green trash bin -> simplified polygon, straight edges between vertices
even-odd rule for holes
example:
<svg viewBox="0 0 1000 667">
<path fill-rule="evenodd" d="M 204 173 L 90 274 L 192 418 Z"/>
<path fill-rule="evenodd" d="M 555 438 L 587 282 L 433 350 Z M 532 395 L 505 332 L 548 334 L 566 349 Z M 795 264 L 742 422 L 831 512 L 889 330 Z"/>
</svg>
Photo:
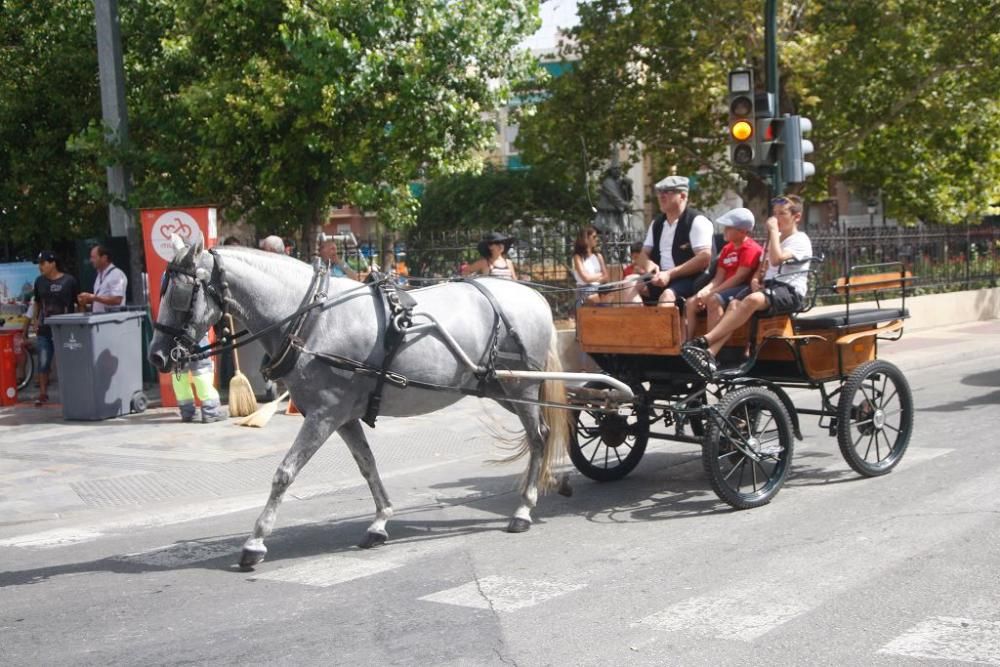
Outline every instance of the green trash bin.
<svg viewBox="0 0 1000 667">
<path fill-rule="evenodd" d="M 64 420 L 102 420 L 145 410 L 147 402 L 142 383 L 141 332 L 143 313 L 135 311 L 119 311 L 99 314 L 82 313 L 62 315 L 46 318 L 46 324 L 51 325 L 55 350 L 55 359 L 59 372 L 60 394 Z"/>
</svg>

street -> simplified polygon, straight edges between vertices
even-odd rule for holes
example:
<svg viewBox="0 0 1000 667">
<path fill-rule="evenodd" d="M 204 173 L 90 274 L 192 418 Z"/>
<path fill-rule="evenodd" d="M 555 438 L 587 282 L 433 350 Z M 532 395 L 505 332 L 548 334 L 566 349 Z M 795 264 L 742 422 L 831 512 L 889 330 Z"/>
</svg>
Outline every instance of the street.
<svg viewBox="0 0 1000 667">
<path fill-rule="evenodd" d="M 542 495 L 529 533 L 509 534 L 503 530 L 518 501 L 514 489 L 523 466 L 486 463 L 505 454 L 494 442 L 517 422 L 499 407 L 472 399 L 426 417 L 381 420 L 368 436 L 396 510 L 386 546 L 367 551 L 356 548 L 375 510 L 347 448 L 335 435 L 304 469 L 281 508 L 266 560 L 250 573 L 236 569 L 240 548 L 267 496 L 271 476 L 302 417 L 277 414 L 263 431 L 222 424 L 182 424 L 169 409 L 99 423 L 63 422 L 55 410 L 0 410 L 0 665 L 364 665 L 754 665 L 848 664 L 853 665 L 1000 664 L 1000 495 L 996 434 L 1000 428 L 1000 320 L 908 333 L 900 342 L 880 344 L 880 356 L 901 366 L 912 388 L 917 411 L 910 447 L 896 470 L 881 478 L 861 479 L 842 459 L 835 439 L 806 415 L 789 479 L 769 506 L 734 512 L 711 493 L 696 445 L 651 440 L 645 458 L 626 479 L 599 485 L 572 471 L 573 496 Z M 817 407 L 816 392 L 792 391 L 797 406 Z"/>
</svg>

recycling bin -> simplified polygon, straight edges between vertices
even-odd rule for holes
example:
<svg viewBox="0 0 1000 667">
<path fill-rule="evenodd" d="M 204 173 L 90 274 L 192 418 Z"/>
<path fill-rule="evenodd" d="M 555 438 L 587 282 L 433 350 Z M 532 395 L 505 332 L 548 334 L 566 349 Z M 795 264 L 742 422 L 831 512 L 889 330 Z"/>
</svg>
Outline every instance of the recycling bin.
<svg viewBox="0 0 1000 667">
<path fill-rule="evenodd" d="M 100 420 L 145 410 L 148 401 L 142 391 L 142 311 L 120 311 L 97 314 L 87 313 L 60 315 L 46 318 L 45 323 L 52 327 L 55 358 L 59 371 L 61 400 L 64 420 Z"/>
</svg>

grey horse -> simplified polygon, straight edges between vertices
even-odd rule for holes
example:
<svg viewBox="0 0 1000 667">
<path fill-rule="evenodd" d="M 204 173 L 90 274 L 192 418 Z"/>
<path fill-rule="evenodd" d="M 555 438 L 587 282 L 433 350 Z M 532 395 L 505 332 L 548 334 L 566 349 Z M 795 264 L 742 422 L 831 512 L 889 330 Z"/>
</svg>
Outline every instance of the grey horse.
<svg viewBox="0 0 1000 667">
<path fill-rule="evenodd" d="M 385 385 L 379 414 L 400 417 L 418 415 L 444 408 L 463 397 L 461 390 L 483 389 L 520 418 L 525 437 L 511 459 L 529 456 L 517 507 L 506 529 L 511 533 L 528 530 L 539 491 L 555 482 L 550 470 L 566 450 L 570 428 L 566 411 L 553 406 L 565 403 L 565 387 L 561 379 L 540 380 L 525 371 L 560 371 L 552 313 L 546 301 L 533 289 L 510 280 L 483 278 L 482 282 L 523 342 L 523 357 L 506 326 L 500 326 L 489 299 L 473 285 L 462 282 L 445 283 L 409 292 L 415 299 L 411 326 L 391 364 L 392 372 L 414 381 L 447 387 L 452 391 Z M 240 566 L 247 570 L 263 560 L 267 551 L 263 540 L 271 533 L 283 495 L 302 468 L 335 431 L 345 441 L 372 493 L 377 513 L 359 546 L 369 548 L 387 540 L 386 523 L 394 513 L 361 424 L 376 378 L 333 366 L 320 357 L 333 355 L 382 368 L 387 311 L 374 288 L 345 278 L 331 278 L 324 304 L 311 312 L 304 349 L 283 379 L 297 408 L 305 415 L 303 425 L 273 477 L 270 496 L 241 552 Z M 314 268 L 288 256 L 239 247 L 224 247 L 207 253 L 200 245 L 186 246 L 176 238 L 169 282 L 161 300 L 155 333 L 148 352 L 151 363 L 162 372 L 168 372 L 223 314 L 222 300 L 250 332 L 260 332 L 296 313 L 310 288 Z M 492 337 L 499 328 L 496 367 L 509 374 L 503 379 L 490 378 L 485 386 L 469 363 L 490 354 Z M 265 349 L 273 356 L 284 341 L 283 325 L 261 336 Z"/>
</svg>

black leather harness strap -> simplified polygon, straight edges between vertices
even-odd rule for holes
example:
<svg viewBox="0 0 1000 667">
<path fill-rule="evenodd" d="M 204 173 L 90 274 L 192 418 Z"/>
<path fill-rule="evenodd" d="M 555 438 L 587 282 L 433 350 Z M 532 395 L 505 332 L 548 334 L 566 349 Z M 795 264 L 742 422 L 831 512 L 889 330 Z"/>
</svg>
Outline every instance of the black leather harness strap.
<svg viewBox="0 0 1000 667">
<path fill-rule="evenodd" d="M 298 316 L 290 322 L 283 333 L 281 345 L 269 364 L 261 369 L 261 373 L 265 379 L 271 381 L 281 378 L 293 369 L 298 359 L 300 350 L 293 343 L 293 339 L 301 339 L 303 329 L 312 311 L 308 306 L 325 301 L 329 284 L 329 270 L 325 268 L 321 262 L 315 262 L 313 278 L 300 306 Z"/>
<path fill-rule="evenodd" d="M 379 276 L 373 286 L 373 291 L 380 295 L 388 316 L 388 321 L 383 342 L 384 352 L 382 367 L 376 378 L 376 384 L 369 396 L 365 414 L 362 419 L 365 423 L 374 428 L 380 408 L 382 391 L 390 373 L 388 369 L 402 345 L 408 328 L 412 323 L 412 310 L 416 303 L 412 296 L 402 291 L 391 280 L 390 276 Z M 405 378 L 399 376 L 403 381 L 405 387 Z"/>
</svg>

